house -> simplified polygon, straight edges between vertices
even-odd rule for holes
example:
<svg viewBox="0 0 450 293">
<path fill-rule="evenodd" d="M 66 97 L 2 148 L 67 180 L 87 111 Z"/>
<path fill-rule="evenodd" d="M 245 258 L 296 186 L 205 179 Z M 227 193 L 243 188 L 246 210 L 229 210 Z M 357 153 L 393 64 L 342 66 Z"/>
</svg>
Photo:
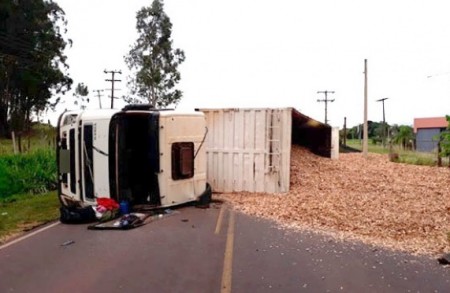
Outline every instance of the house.
<svg viewBox="0 0 450 293">
<path fill-rule="evenodd" d="M 447 128 L 449 124 L 445 117 L 433 117 L 429 118 L 414 118 L 414 131 L 416 135 L 416 150 L 420 152 L 432 152 L 437 150 L 438 138 L 439 134 Z"/>
</svg>

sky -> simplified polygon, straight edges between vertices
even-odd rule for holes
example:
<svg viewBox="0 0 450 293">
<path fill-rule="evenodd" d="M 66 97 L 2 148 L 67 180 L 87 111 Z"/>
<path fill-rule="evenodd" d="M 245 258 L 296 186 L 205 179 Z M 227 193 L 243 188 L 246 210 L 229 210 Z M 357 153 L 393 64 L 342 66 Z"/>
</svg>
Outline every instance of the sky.
<svg viewBox="0 0 450 293">
<path fill-rule="evenodd" d="M 292 107 L 317 120 L 324 122 L 324 103 L 316 101 L 325 97 L 317 91 L 335 91 L 327 97 L 335 101 L 328 104 L 328 121 L 333 126 L 342 127 L 346 116 L 348 128 L 363 122 L 364 92 L 364 58 L 368 64 L 368 120 L 383 121 L 382 103 L 375 101 L 385 97 L 385 114 L 387 123 L 412 125 L 414 117 L 434 117 L 450 115 L 450 18 L 448 14 L 450 7 L 446 0 L 376 0 L 318 0 L 312 1 L 290 0 L 164 0 L 164 9 L 173 23 L 172 38 L 174 47 L 184 50 L 187 60 L 180 66 L 181 80 L 177 88 L 183 92 L 183 97 L 176 109 L 185 110 L 200 108 L 231 108 Z M 127 95 L 126 81 L 129 72 L 123 58 L 137 38 L 136 13 L 141 7 L 151 5 L 151 0 L 55 0 L 65 12 L 68 21 L 67 36 L 73 40 L 73 46 L 67 50 L 69 73 L 75 84 L 82 82 L 89 86 L 91 101 L 88 107 L 94 109 L 100 107 L 92 89 L 108 89 L 102 99 L 103 106 L 109 106 L 110 84 L 104 80 L 112 78 L 104 70 L 121 70 L 123 74 L 115 76 L 123 81 L 114 86 L 120 89 L 114 96 Z M 73 109 L 72 93 L 68 93 L 66 102 L 58 106 L 56 113 L 49 115 L 53 123 L 57 115 L 66 108 Z M 119 108 L 125 104 L 115 100 L 115 105 Z"/>
</svg>

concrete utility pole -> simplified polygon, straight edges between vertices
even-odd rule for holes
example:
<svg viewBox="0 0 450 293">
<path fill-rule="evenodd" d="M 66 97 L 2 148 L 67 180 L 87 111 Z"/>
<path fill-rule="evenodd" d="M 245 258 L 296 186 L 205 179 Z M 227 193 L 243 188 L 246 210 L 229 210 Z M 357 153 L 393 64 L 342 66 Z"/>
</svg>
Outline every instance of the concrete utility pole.
<svg viewBox="0 0 450 293">
<path fill-rule="evenodd" d="M 347 130 L 346 117 L 344 117 L 344 123 L 343 130 L 344 134 L 343 139 L 343 145 L 346 146 L 346 142 Z"/>
<path fill-rule="evenodd" d="M 110 79 L 106 79 L 106 81 L 108 81 L 112 83 L 111 92 L 111 109 L 113 109 L 114 105 L 114 82 L 118 82 L 122 81 L 114 78 L 114 77 L 116 73 L 121 74 L 122 74 L 121 70 L 115 71 L 117 70 L 111 70 L 109 71 L 105 69 L 104 72 L 105 74 L 109 74 L 109 72 L 112 76 L 112 78 Z"/>
<path fill-rule="evenodd" d="M 103 90 L 94 90 L 92 91 L 97 92 L 98 102 L 99 100 L 99 105 L 100 109 L 102 109 L 101 96 L 102 98 L 101 92 L 105 91 Z"/>
<path fill-rule="evenodd" d="M 368 90 L 368 76 L 367 59 L 364 59 L 364 117 L 363 138 L 363 156 L 367 158 L 368 152 L 368 102 L 367 98 Z"/>
<path fill-rule="evenodd" d="M 385 108 L 384 101 L 388 99 L 389 98 L 383 98 L 376 101 L 378 102 L 382 102 L 383 112 L 383 139 L 382 144 L 383 142 L 383 147 L 385 147 L 386 143 L 386 130 L 385 113 Z"/>
<path fill-rule="evenodd" d="M 334 102 L 335 100 L 336 99 L 329 100 L 328 97 L 328 93 L 333 94 L 336 92 L 332 91 L 324 90 L 326 91 L 317 91 L 318 94 L 323 93 L 325 95 L 325 99 L 318 99 L 317 102 L 324 102 L 325 104 L 325 124 L 328 124 L 327 114 L 327 110 L 328 102 Z"/>
</svg>

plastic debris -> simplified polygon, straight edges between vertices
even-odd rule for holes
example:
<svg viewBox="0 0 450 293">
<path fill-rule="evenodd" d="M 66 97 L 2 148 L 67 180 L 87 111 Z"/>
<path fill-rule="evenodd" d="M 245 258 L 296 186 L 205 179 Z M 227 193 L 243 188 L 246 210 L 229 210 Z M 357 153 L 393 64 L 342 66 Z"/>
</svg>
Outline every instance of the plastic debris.
<svg viewBox="0 0 450 293">
<path fill-rule="evenodd" d="M 60 245 L 62 246 L 67 246 L 71 245 L 75 243 L 75 241 L 71 240 L 67 240 L 69 241 L 65 241 L 65 242 Z"/>
</svg>

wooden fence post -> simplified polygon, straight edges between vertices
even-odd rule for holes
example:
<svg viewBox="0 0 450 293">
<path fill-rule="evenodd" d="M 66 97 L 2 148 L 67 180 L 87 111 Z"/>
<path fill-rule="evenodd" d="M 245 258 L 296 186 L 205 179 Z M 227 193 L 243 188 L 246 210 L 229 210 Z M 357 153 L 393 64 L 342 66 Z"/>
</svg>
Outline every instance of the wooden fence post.
<svg viewBox="0 0 450 293">
<path fill-rule="evenodd" d="M 15 132 L 13 131 L 11 132 L 12 136 L 13 148 L 13 153 L 16 154 L 17 154 L 17 148 L 15 136 Z"/>
</svg>

